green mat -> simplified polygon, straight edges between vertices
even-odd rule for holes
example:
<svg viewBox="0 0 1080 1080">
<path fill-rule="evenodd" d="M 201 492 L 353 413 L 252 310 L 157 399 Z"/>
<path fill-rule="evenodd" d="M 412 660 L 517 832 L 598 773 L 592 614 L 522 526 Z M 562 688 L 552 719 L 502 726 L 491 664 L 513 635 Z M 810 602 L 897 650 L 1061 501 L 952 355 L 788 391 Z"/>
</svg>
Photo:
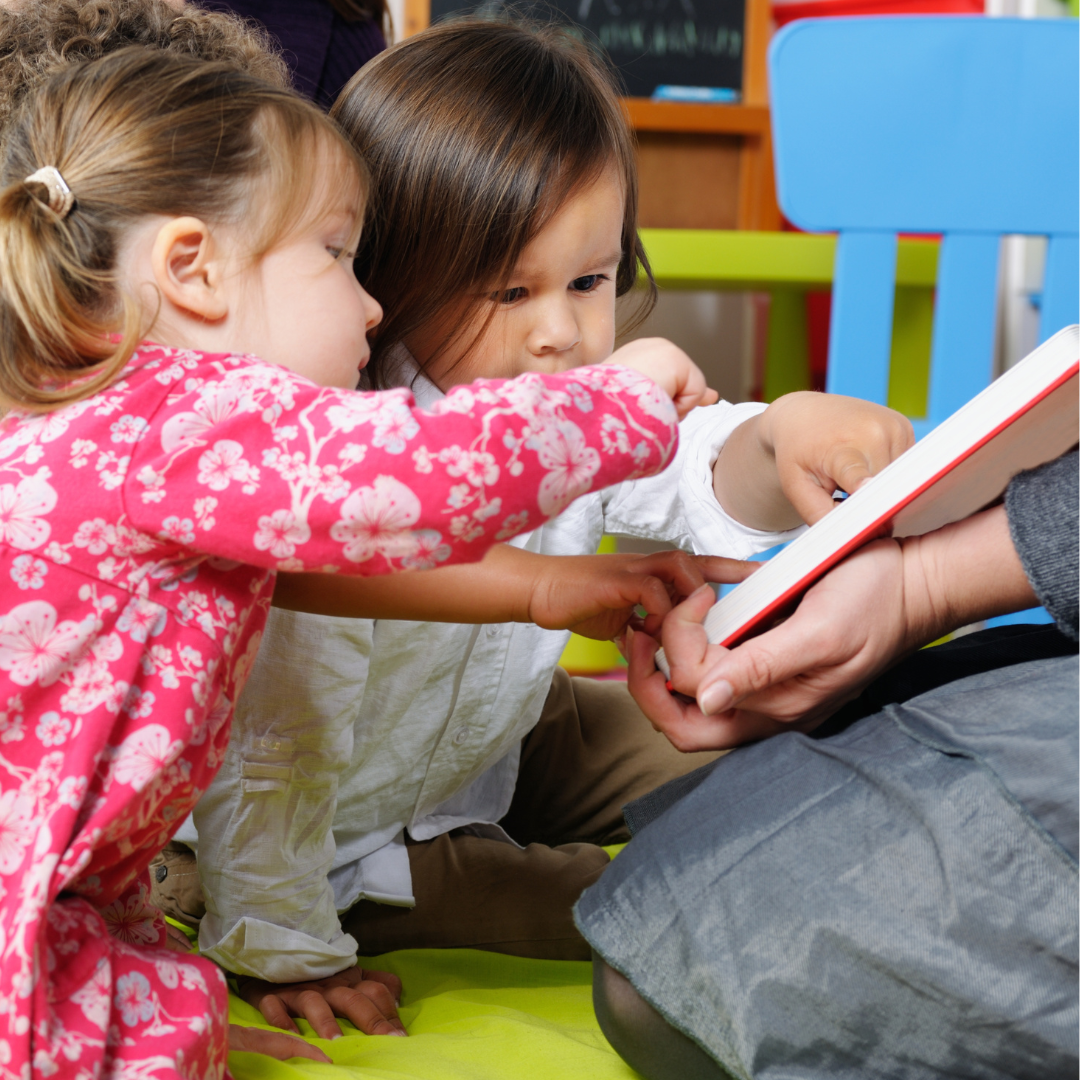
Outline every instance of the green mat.
<svg viewBox="0 0 1080 1080">
<path fill-rule="evenodd" d="M 334 1060 L 332 1066 L 298 1058 L 286 1063 L 251 1053 L 230 1053 L 228 1066 L 235 1080 L 517 1080 L 637 1080 L 638 1075 L 617 1056 L 600 1030 L 592 1008 L 590 963 L 584 962 L 530 960 L 471 949 L 405 950 L 360 960 L 364 967 L 392 972 L 402 978 L 403 992 L 400 1014 L 410 1037 L 365 1036 L 346 1020 L 338 1020 L 343 1036 L 331 1041 L 315 1038 L 305 1020 L 296 1020 L 304 1036 Z M 248 1026 L 269 1028 L 256 1008 L 230 994 L 230 1021 Z M 620 844 L 604 848 L 613 859 L 625 845 Z"/>
<path fill-rule="evenodd" d="M 333 1066 L 299 1059 L 285 1063 L 258 1054 L 231 1053 L 228 1066 L 235 1080 L 496 1080 L 633 1080 L 637 1075 L 615 1054 L 599 1029 L 591 1004 L 591 965 L 586 962 L 529 960 L 474 950 L 408 950 L 361 961 L 364 966 L 390 971 L 402 978 L 404 990 L 400 1013 L 410 1038 L 362 1035 L 348 1021 L 339 1021 L 343 1037 L 330 1041 L 314 1038 L 305 1020 L 296 1021 L 304 1034 L 334 1060 Z M 257 1010 L 231 995 L 230 1020 L 243 1025 L 267 1027 Z"/>
</svg>

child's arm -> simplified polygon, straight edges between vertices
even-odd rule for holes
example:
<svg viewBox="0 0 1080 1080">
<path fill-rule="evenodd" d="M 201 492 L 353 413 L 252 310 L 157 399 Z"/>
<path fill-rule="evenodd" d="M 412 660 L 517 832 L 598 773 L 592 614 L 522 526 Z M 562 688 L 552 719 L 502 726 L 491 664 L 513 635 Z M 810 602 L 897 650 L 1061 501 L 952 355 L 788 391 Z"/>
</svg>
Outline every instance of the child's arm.
<svg viewBox="0 0 1080 1080">
<path fill-rule="evenodd" d="M 833 507 L 833 491 L 853 492 L 915 442 L 910 422 L 900 414 L 882 406 L 852 398 L 809 392 L 798 392 L 783 396 L 735 430 L 724 445 L 713 469 L 714 492 L 722 507 L 735 519 L 755 529 L 780 532 L 805 522 L 813 524 Z"/>
<path fill-rule="evenodd" d="M 175 364 L 146 383 L 148 396 L 182 377 L 184 390 L 167 400 L 139 403 L 154 418 L 142 431 L 127 474 L 125 496 L 130 520 L 143 533 L 178 541 L 176 546 L 264 568 L 297 572 L 338 570 L 363 576 L 476 560 L 496 542 L 536 527 L 586 492 L 626 478 L 658 472 L 669 462 L 677 443 L 676 411 L 668 394 L 681 399 L 696 370 L 685 356 L 673 375 L 659 348 L 654 355 L 626 357 L 632 366 L 589 366 L 559 375 L 526 375 L 512 381 L 485 381 L 454 388 L 430 413 L 415 408 L 406 390 L 367 394 L 317 387 L 285 370 L 239 358 L 204 358 L 194 373 Z M 641 374 L 655 368 L 661 386 Z"/>
<path fill-rule="evenodd" d="M 315 574 L 279 574 L 274 599 L 275 606 L 333 616 L 470 623 L 531 622 L 548 629 L 572 629 L 587 636 L 608 640 L 621 633 L 639 604 L 649 614 L 643 625 L 654 632 L 676 597 L 686 597 L 707 581 L 731 583 L 742 580 L 754 566 L 722 557 L 691 556 L 677 550 L 644 555 L 544 556 L 501 544 L 492 549 L 481 562 L 410 574 L 361 579 Z"/>
</svg>

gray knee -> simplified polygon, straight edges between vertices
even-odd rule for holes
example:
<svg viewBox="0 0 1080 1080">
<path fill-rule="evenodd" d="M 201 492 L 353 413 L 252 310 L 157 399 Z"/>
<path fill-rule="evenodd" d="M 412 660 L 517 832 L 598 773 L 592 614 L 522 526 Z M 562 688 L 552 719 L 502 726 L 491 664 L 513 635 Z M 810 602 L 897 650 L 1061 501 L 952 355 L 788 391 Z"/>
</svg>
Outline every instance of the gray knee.
<svg viewBox="0 0 1080 1080">
<path fill-rule="evenodd" d="M 601 1029 L 619 1055 L 647 1080 L 731 1080 L 730 1075 L 693 1041 L 670 1025 L 658 1012 L 641 997 L 627 979 L 594 954 L 593 963 L 593 994 L 594 1006 Z"/>
</svg>

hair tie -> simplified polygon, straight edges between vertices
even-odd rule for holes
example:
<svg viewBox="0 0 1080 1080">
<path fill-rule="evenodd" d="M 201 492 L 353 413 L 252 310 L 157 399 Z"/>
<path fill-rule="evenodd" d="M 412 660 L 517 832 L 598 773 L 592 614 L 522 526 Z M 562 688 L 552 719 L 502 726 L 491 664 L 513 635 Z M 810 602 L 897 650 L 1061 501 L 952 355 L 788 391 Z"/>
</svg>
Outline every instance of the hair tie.
<svg viewBox="0 0 1080 1080">
<path fill-rule="evenodd" d="M 71 210 L 75 200 L 74 194 L 56 167 L 52 166 L 44 166 L 27 177 L 23 183 L 42 183 L 49 191 L 48 206 L 58 214 L 61 219 L 65 219 Z"/>
</svg>

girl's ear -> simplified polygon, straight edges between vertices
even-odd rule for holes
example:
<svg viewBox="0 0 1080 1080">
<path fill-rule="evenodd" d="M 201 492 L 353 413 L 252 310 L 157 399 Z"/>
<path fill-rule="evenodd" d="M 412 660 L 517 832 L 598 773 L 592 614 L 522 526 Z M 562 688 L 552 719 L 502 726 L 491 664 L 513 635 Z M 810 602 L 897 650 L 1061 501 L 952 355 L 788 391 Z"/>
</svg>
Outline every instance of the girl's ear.
<svg viewBox="0 0 1080 1080">
<path fill-rule="evenodd" d="M 151 259 L 155 282 L 164 299 L 178 309 L 205 322 L 218 322 L 226 317 L 229 309 L 226 295 L 221 287 L 223 266 L 218 248 L 207 224 L 195 217 L 171 218 L 160 228 L 154 242 Z"/>
</svg>

